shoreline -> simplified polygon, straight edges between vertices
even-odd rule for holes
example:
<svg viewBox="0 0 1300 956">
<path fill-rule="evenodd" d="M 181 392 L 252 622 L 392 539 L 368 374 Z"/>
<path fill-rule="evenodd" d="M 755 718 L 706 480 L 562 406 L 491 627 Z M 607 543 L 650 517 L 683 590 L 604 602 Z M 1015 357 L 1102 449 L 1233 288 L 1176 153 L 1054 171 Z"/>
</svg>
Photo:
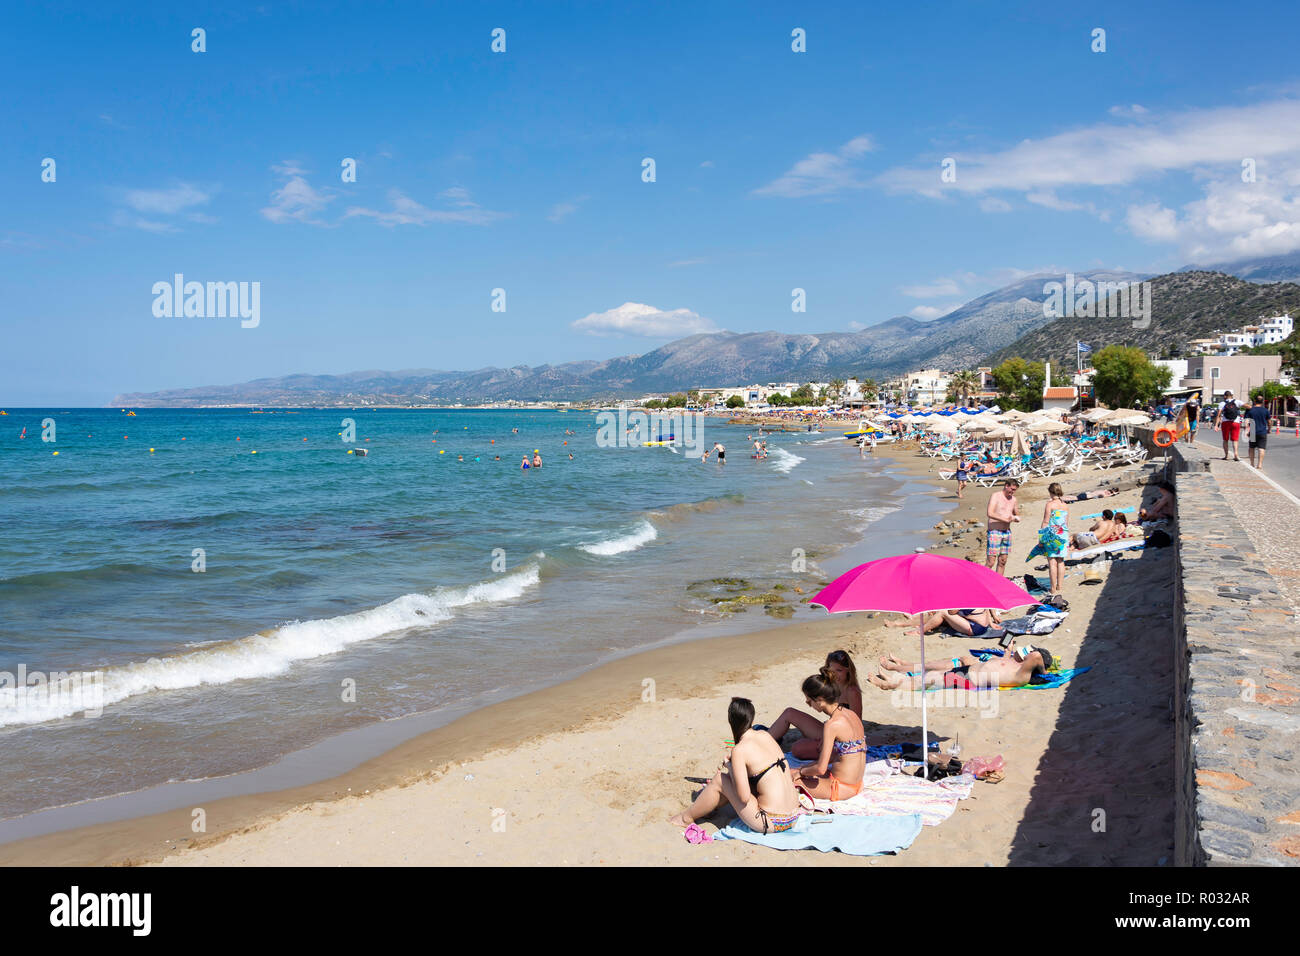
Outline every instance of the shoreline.
<svg viewBox="0 0 1300 956">
<path fill-rule="evenodd" d="M 524 690 L 467 712 L 454 707 L 408 715 L 393 721 L 380 721 L 323 738 L 265 765 L 220 776 L 165 783 L 48 808 L 0 821 L 0 829 L 35 829 L 39 832 L 0 842 L 0 866 L 49 863 L 103 865 L 149 862 L 174 849 L 178 841 L 207 843 L 303 803 L 347 797 L 351 793 L 404 785 L 428 775 L 430 762 L 437 767 L 471 758 L 468 748 L 453 745 L 454 738 L 487 739 L 487 751 L 509 744 L 504 736 L 498 743 L 486 726 L 491 719 L 541 721 L 528 739 L 569 731 L 586 723 L 586 716 L 574 722 L 550 711 L 554 699 L 570 693 L 604 707 L 618 702 L 607 690 L 622 670 L 653 667 L 687 671 L 686 657 L 710 669 L 717 663 L 708 651 L 726 644 L 728 656 L 738 649 L 731 644 L 740 641 L 747 652 L 762 645 L 764 657 L 777 657 L 775 649 L 824 643 L 823 631 L 841 634 L 840 619 L 744 625 L 744 631 L 680 639 L 680 633 L 542 686 Z M 283 770 L 284 763 L 311 765 L 312 751 L 332 752 L 333 765 L 350 759 L 347 740 L 368 737 L 390 740 L 355 760 L 348 770 L 319 772 L 307 782 L 283 783 L 285 776 L 301 778 L 305 771 Z M 211 820 L 224 820 L 197 840 L 188 841 L 191 800 L 181 809 L 147 809 L 121 816 L 115 809 L 135 799 L 152 806 L 177 803 L 186 790 L 193 791 Z M 908 483 L 924 475 L 924 461 L 887 453 L 888 463 L 880 475 L 898 483 L 897 494 L 922 492 Z M 54 829 L 39 833 L 52 816 L 76 819 L 107 814 L 114 819 L 54 825 Z M 865 536 L 846 541 L 829 560 L 844 559 L 865 546 Z M 886 533 L 930 539 L 935 533 L 927 526 Z M 452 714 L 429 729 L 400 728 L 404 722 L 427 723 Z M 252 792 L 243 792 L 259 777 L 271 778 L 264 787 L 254 782 Z M 809 629 L 819 636 L 804 638 L 803 629 Z M 229 788 L 237 791 L 228 795 L 213 795 Z M 33 827 L 24 824 L 44 818 Z"/>
<path fill-rule="evenodd" d="M 193 834 L 189 808 L 33 837 L 0 847 L 4 864 L 398 865 L 409 864 L 706 864 L 750 861 L 768 865 L 945 865 L 1093 863 L 1152 864 L 1168 857 L 1165 810 L 1171 803 L 1157 769 L 1167 758 L 1167 714 L 1129 709 L 1145 696 L 1159 698 L 1172 664 L 1140 674 L 1116 667 L 1105 679 L 1088 676 L 1060 691 L 1000 695 L 1003 720 L 979 720 L 987 714 L 947 709 L 931 717 L 931 740 L 957 734 L 967 755 L 1004 753 L 1009 767 L 1002 786 L 980 785 L 944 827 L 927 827 L 911 849 L 897 857 L 859 859 L 841 854 L 779 854 L 757 846 L 725 844 L 702 851 L 683 842 L 665 822 L 715 764 L 726 700 L 733 694 L 749 696 L 769 719 L 831 647 L 849 649 L 865 678 L 879 653 L 915 653 L 915 640 L 885 626 L 884 615 L 857 613 L 783 625 L 763 631 L 670 644 L 607 663 L 563 683 L 491 705 L 395 747 L 338 776 L 305 786 L 220 800 L 204 805 L 208 832 Z M 1103 589 L 1124 606 L 1152 591 L 1150 575 L 1135 581 L 1128 562 L 1099 589 L 1068 586 L 1074 619 L 1049 641 L 1065 667 L 1093 664 L 1097 645 L 1115 641 L 1114 651 L 1164 648 L 1158 610 L 1138 608 L 1116 623 L 1091 615 Z M 978 519 L 970 535 L 949 525 L 931 532 L 931 552 L 969 557 L 981 538 L 983 505 L 992 489 L 973 489 L 963 503 L 950 497 L 949 519 Z M 919 713 L 901 710 L 889 695 L 865 689 L 864 712 L 874 742 L 910 741 L 919 733 Z M 1078 802 L 1109 808 L 1116 841 L 1060 840 L 1081 813 Z M 888 457 L 905 478 L 931 487 L 937 463 L 908 448 Z M 971 641 L 927 639 L 929 655 L 949 653 Z M 1032 519 L 1043 482 L 1022 491 L 1027 523 Z M 1022 534 L 1009 567 L 1019 572 L 1032 535 Z M 1128 794 L 1122 781 L 1141 776 L 1144 794 Z M 1119 476 L 1079 475 L 1082 488 Z M 1171 571 L 1167 557 L 1155 552 L 1153 569 Z M 590 840 L 595 832 L 619 834 L 613 844 Z M 653 680 L 654 701 L 642 700 L 645 679 Z M 1116 506 L 1142 497 L 1129 490 Z"/>
</svg>

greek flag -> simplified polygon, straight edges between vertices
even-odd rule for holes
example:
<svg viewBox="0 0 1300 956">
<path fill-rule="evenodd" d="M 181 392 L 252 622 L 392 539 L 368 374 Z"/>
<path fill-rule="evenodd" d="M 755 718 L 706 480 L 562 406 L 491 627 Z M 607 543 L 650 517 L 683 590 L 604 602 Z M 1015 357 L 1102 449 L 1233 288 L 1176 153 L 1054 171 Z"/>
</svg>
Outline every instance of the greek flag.
<svg viewBox="0 0 1300 956">
<path fill-rule="evenodd" d="M 1086 353 L 1092 351 L 1091 346 L 1085 343 L 1077 342 L 1077 351 L 1080 353 Z"/>
</svg>

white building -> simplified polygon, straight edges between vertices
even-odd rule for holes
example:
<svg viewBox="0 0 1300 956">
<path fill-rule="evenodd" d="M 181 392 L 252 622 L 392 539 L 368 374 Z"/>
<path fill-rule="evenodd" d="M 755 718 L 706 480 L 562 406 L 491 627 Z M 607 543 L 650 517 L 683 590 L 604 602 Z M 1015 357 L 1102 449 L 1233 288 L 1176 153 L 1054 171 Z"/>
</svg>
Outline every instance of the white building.
<svg viewBox="0 0 1300 956">
<path fill-rule="evenodd" d="M 906 400 L 914 404 L 927 405 L 940 404 L 946 401 L 951 379 L 950 373 L 937 369 L 925 369 L 907 373 L 903 380 Z"/>
<path fill-rule="evenodd" d="M 1230 356 L 1238 354 L 1241 350 L 1279 342 L 1291 335 L 1294 330 L 1294 319 L 1289 315 L 1278 315 L 1262 319 L 1257 323 L 1216 335 L 1212 340 L 1194 340 L 1191 344 L 1202 354 Z"/>
</svg>

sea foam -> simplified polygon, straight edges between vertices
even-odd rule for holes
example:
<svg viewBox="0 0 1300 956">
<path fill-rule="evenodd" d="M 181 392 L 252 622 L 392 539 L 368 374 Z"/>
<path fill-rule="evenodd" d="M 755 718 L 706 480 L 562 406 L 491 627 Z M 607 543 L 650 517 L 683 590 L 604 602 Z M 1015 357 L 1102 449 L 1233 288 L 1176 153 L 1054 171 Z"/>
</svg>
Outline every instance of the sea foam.
<svg viewBox="0 0 1300 956">
<path fill-rule="evenodd" d="M 596 556 L 611 556 L 636 550 L 659 537 L 657 530 L 649 520 L 643 519 L 631 532 L 606 540 L 578 545 L 579 549 Z"/>
<path fill-rule="evenodd" d="M 453 618 L 455 609 L 476 604 L 505 602 L 519 597 L 540 582 L 540 565 L 534 561 L 498 578 L 461 588 L 437 588 L 433 593 L 409 593 L 380 606 L 332 618 L 292 622 L 236 640 L 211 643 L 175 655 L 106 668 L 97 672 L 73 672 L 61 681 L 31 686 L 0 686 L 0 727 L 45 722 L 108 706 L 152 691 L 184 689 L 282 675 L 296 662 L 333 654 L 351 645 L 391 635 L 411 628 L 432 626 Z"/>
</svg>

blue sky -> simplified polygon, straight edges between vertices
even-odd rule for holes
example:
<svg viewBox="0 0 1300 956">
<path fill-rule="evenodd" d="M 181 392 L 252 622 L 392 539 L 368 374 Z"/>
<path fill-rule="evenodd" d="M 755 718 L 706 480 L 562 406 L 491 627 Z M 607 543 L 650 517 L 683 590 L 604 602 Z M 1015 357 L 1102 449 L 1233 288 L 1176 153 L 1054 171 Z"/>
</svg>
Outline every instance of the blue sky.
<svg viewBox="0 0 1300 956">
<path fill-rule="evenodd" d="M 256 5 L 43 4 L 9 12 L 0 43 L 0 288 L 0 404 L 105 405 L 119 392 L 233 382 L 298 372 L 530 365 L 644 352 L 691 330 L 822 332 L 859 328 L 905 313 L 928 319 L 1032 271 L 1107 267 L 1146 272 L 1300 249 L 1300 94 L 1293 45 L 1300 19 L 1296 4 L 1069 4 L 926 4 L 924 11 L 874 4 L 817 4 L 666 3 L 267 3 Z M 156 318 L 151 287 L 179 272 L 188 280 L 260 282 L 260 325 L 246 329 L 230 318 Z M 806 289 L 807 312 L 791 312 L 792 288 Z M 944 157 L 957 160 L 956 182 L 939 181 Z M 357 182 L 340 180 L 343 158 L 357 160 Z M 806 30 L 807 53 L 791 51 L 793 28 Z M 1256 182 L 1242 183 L 1241 159 L 1256 160 Z M 206 30 L 206 53 L 191 52 L 194 27 Z M 496 27 L 506 30 L 506 53 L 490 51 Z M 506 290 L 506 312 L 491 311 L 494 288 Z M 643 158 L 655 159 L 656 182 L 642 182 Z M 1092 52 L 1094 28 L 1106 30 L 1106 52 Z M 56 181 L 41 182 L 44 158 L 55 159 Z"/>
</svg>

